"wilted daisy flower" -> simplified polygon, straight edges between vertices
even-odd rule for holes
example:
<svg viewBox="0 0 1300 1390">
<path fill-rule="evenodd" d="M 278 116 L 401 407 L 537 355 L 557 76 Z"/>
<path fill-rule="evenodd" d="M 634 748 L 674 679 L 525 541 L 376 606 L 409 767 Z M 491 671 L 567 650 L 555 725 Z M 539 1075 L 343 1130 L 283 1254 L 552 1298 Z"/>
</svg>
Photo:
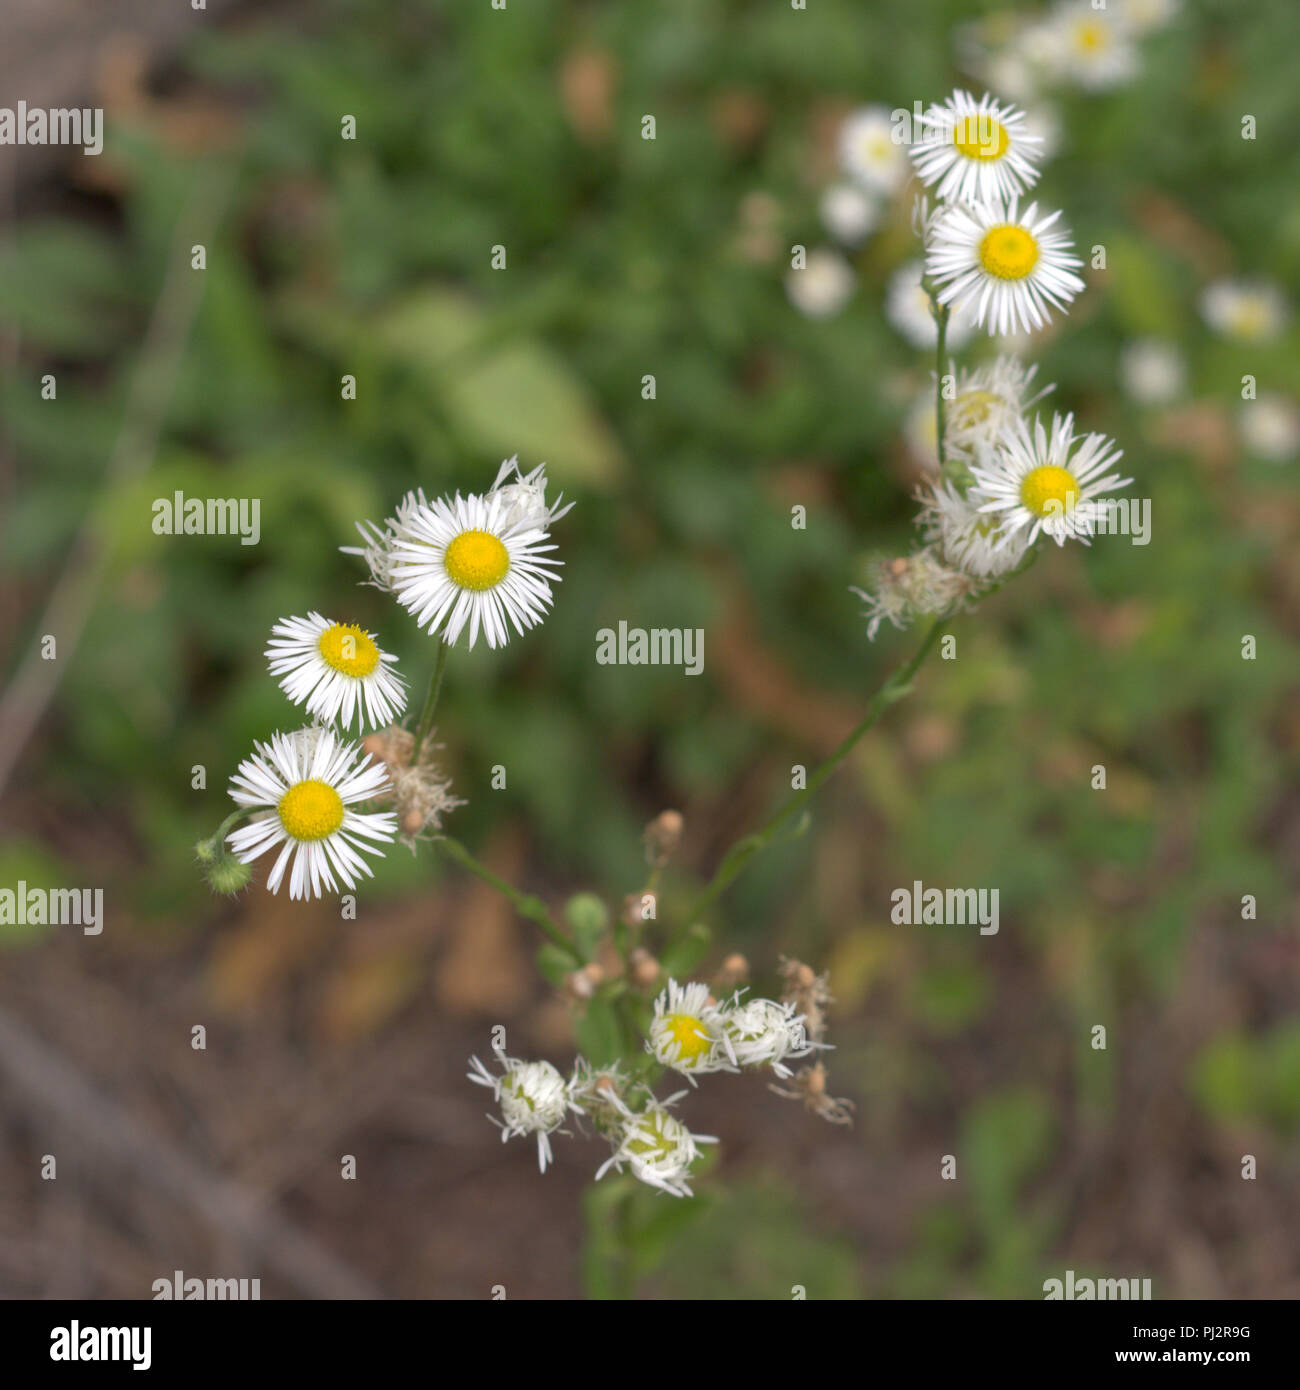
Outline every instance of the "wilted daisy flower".
<svg viewBox="0 0 1300 1390">
<path fill-rule="evenodd" d="M 814 1051 L 805 1031 L 805 1022 L 793 1005 L 763 998 L 756 998 L 727 1009 L 724 1014 L 723 1024 L 738 1064 L 743 1067 L 769 1065 L 778 1077 L 787 1078 L 794 1073 L 783 1064 L 786 1058 L 802 1058 Z"/>
<path fill-rule="evenodd" d="M 879 203 L 862 188 L 852 183 L 839 183 L 825 189 L 820 201 L 820 212 L 824 224 L 832 236 L 845 245 L 855 245 L 877 226 L 880 215 Z"/>
<path fill-rule="evenodd" d="M 926 539 L 937 546 L 947 562 L 976 579 L 991 579 L 1009 573 L 1021 563 L 1030 545 L 1024 530 L 1010 531 L 1002 519 L 982 512 L 972 500 L 949 481 L 938 482 L 924 501 L 922 523 Z"/>
<path fill-rule="evenodd" d="M 596 1067 L 579 1055 L 568 1083 L 570 1103 L 575 1110 L 588 1117 L 601 1129 L 607 1129 L 612 1125 L 631 1119 L 633 1113 L 624 1098 L 632 1089 L 645 1089 L 639 1086 L 635 1087 L 619 1063 L 603 1067 Z"/>
<path fill-rule="evenodd" d="M 345 730 L 351 726 L 355 712 L 358 730 L 367 721 L 372 728 L 381 728 L 396 719 L 406 707 L 404 680 L 389 668 L 398 658 L 381 651 L 371 634 L 355 625 L 335 623 L 312 611 L 306 618 L 290 617 L 272 626 L 272 639 L 265 653 L 272 676 L 282 676 L 281 687 L 294 703 L 306 705 L 308 713 L 324 723 L 339 722 Z"/>
<path fill-rule="evenodd" d="M 907 159 L 902 142 L 896 139 L 890 109 L 882 105 L 873 105 L 854 110 L 844 121 L 839 131 L 838 148 L 841 166 L 850 177 L 870 190 L 886 195 L 893 193 L 907 177 Z"/>
<path fill-rule="evenodd" d="M 890 277 L 886 292 L 885 310 L 890 324 L 917 349 L 933 348 L 937 341 L 937 327 L 927 291 L 922 286 L 924 263 L 918 259 L 901 267 Z M 965 304 L 953 309 L 949 316 L 945 341 L 954 350 L 960 350 L 969 340 L 976 328 Z"/>
<path fill-rule="evenodd" d="M 685 1125 L 670 1114 L 667 1108 L 685 1093 L 679 1093 L 662 1104 L 653 1103 L 626 1122 L 614 1153 L 597 1171 L 596 1180 L 600 1179 L 611 1167 L 620 1172 L 626 1163 L 637 1180 L 676 1196 L 692 1196 L 687 1180 L 691 1167 L 699 1155 L 698 1145 L 716 1143 L 716 1137 L 692 1133 Z"/>
<path fill-rule="evenodd" d="M 999 102 L 987 93 L 977 102 L 969 92 L 958 89 L 941 104 L 933 104 L 921 118 L 922 134 L 910 147 L 911 159 L 923 183 L 936 186 L 937 198 L 944 200 L 1007 202 L 1032 186 L 1038 178 L 1039 138 L 1029 132 L 1023 110 Z"/>
<path fill-rule="evenodd" d="M 518 455 L 503 461 L 488 496 L 489 500 L 499 499 L 504 507 L 501 517 L 501 525 L 507 529 L 545 529 L 571 511 L 575 503 L 563 504 L 563 493 L 549 506 L 545 499 L 547 481 L 544 462 L 524 476 L 518 464 Z"/>
<path fill-rule="evenodd" d="M 976 586 L 970 577 L 947 564 L 933 547 L 925 547 L 905 556 L 876 563 L 871 590 L 850 589 L 866 602 L 867 631 L 868 639 L 873 641 L 881 624 L 887 621 L 896 628 L 905 628 L 919 616 L 944 614 L 973 592 Z"/>
<path fill-rule="evenodd" d="M 1274 339 L 1280 334 L 1289 316 L 1287 302 L 1277 285 L 1264 281 L 1222 280 L 1209 285 L 1201 295 L 1200 306 L 1203 317 L 1212 330 L 1224 336 L 1245 341 L 1262 342 Z"/>
<path fill-rule="evenodd" d="M 477 1056 L 471 1057 L 468 1079 L 491 1090 L 501 1110 L 502 1120 L 489 1116 L 490 1120 L 501 1128 L 503 1143 L 513 1136 L 537 1135 L 539 1169 L 544 1173 L 553 1156 L 549 1136 L 562 1125 L 569 1107 L 569 1092 L 565 1080 L 554 1066 L 546 1061 L 522 1061 L 508 1057 L 502 1049 L 494 1048 L 493 1053 L 502 1070 L 499 1076 L 490 1072 Z"/>
<path fill-rule="evenodd" d="M 536 470 L 525 479 L 480 495 L 411 502 L 411 497 L 380 536 L 378 568 L 372 561 L 372 573 L 384 576 L 396 598 L 432 635 L 441 631 L 442 640 L 453 646 L 467 626 L 472 649 L 481 628 L 490 647 L 504 646 L 509 638 L 507 620 L 519 634 L 541 622 L 552 600 L 551 584 L 559 579 L 551 571 L 562 563 L 545 555 L 553 548 L 545 525 L 559 513 L 544 506 L 545 475 Z"/>
<path fill-rule="evenodd" d="M 1049 433 L 1037 418 L 1032 427 L 1022 418 L 1013 420 L 1001 436 L 998 449 L 983 466 L 972 465 L 974 484 L 970 495 L 984 513 L 999 516 L 1008 538 L 1023 530 L 1030 545 L 1041 532 L 1062 545 L 1068 537 L 1088 542 L 1102 509 L 1096 498 L 1133 482 L 1115 472 L 1105 472 L 1123 456 L 1110 440 L 1095 432 L 1078 440 L 1073 431 L 1073 416 L 1054 414 Z"/>
<path fill-rule="evenodd" d="M 1285 461 L 1295 456 L 1300 449 L 1300 412 L 1293 401 L 1274 393 L 1262 393 L 1253 401 L 1244 402 L 1239 409 L 1239 421 L 1242 439 L 1248 450 L 1259 457 L 1276 462 Z"/>
<path fill-rule="evenodd" d="M 336 892 L 335 871 L 349 890 L 355 887 L 357 877 L 374 873 L 357 850 L 384 855 L 370 842 L 392 842 L 397 828 L 392 813 L 364 813 L 351 808 L 388 790 L 388 775 L 383 765 L 373 763 L 355 743 L 338 741 L 331 730 L 313 726 L 290 734 L 274 733 L 269 744 L 256 743 L 254 755 L 242 762 L 231 780 L 230 796 L 240 807 L 264 808 L 264 814 L 229 833 L 227 842 L 242 861 L 248 864 L 276 845 L 283 846 L 267 879 L 267 890 L 276 893 L 291 858 L 290 899 L 322 896 L 322 885 Z"/>
<path fill-rule="evenodd" d="M 945 426 L 945 449 L 966 459 L 979 456 L 993 446 L 1004 426 L 1055 388 L 1050 385 L 1030 395 L 1031 387 L 1037 368 L 1033 365 L 1027 367 L 1016 357 L 1004 354 L 992 362 L 973 369 L 962 369 L 953 384 L 952 395 L 947 404 Z"/>
<path fill-rule="evenodd" d="M 1132 40 L 1132 32 L 1120 14 L 1107 8 L 1094 8 L 1091 0 L 1066 0 L 1043 20 L 1040 46 L 1035 50 L 1043 55 L 1055 76 L 1086 89 L 1097 91 L 1109 89 L 1131 80 L 1139 71 L 1139 56 Z"/>
<path fill-rule="evenodd" d="M 1068 232 L 1050 230 L 1060 215 L 1059 211 L 1038 218 L 1036 202 L 1021 214 L 1015 199 L 1006 207 L 993 202 L 970 207 L 950 205 L 934 220 L 925 270 L 936 283 L 941 303 L 962 303 L 978 324 L 987 324 L 989 333 L 1009 334 L 1022 324 L 1026 332 L 1043 327 L 1050 319 L 1049 306 L 1063 310 L 1085 285 L 1073 269 L 1083 263 L 1070 253 L 1073 246 Z"/>
<path fill-rule="evenodd" d="M 838 313 L 853 295 L 857 281 L 851 266 L 839 252 L 828 248 L 815 248 L 808 253 L 803 268 L 790 268 L 785 277 L 785 286 L 790 303 L 805 316 L 815 319 L 829 318 Z"/>
<path fill-rule="evenodd" d="M 661 1064 L 693 1079 L 693 1074 L 735 1069 L 735 1057 L 722 1024 L 721 1009 L 710 1000 L 708 986 L 697 981 L 683 986 L 670 979 L 665 990 L 656 998 L 646 1048 Z"/>
</svg>

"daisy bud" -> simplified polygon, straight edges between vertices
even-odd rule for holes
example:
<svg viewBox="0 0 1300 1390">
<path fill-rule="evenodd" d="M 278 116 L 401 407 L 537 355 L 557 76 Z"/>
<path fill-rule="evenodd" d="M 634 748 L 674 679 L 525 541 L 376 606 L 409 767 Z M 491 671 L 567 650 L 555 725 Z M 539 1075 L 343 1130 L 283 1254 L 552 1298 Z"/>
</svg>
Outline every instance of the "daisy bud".
<svg viewBox="0 0 1300 1390">
<path fill-rule="evenodd" d="M 739 953 L 733 953 L 723 961 L 716 978 L 717 984 L 725 990 L 747 982 L 749 978 L 749 964 L 745 956 Z"/>
<path fill-rule="evenodd" d="M 643 837 L 646 845 L 647 862 L 656 867 L 665 867 L 680 845 L 684 824 L 683 816 L 675 810 L 665 810 L 646 826 Z"/>
<path fill-rule="evenodd" d="M 643 892 L 625 895 L 620 916 L 624 926 L 635 929 L 641 927 L 647 921 L 655 920 L 657 916 L 657 894 L 650 892 Z"/>
<path fill-rule="evenodd" d="M 661 973 L 659 961 L 643 948 L 637 948 L 629 955 L 629 973 L 635 985 L 643 990 L 652 988 L 658 983 Z"/>
<path fill-rule="evenodd" d="M 214 849 L 212 842 L 201 842 L 196 848 L 199 861 L 203 866 L 204 876 L 213 892 L 225 896 L 233 896 L 242 891 L 251 880 L 251 868 L 221 847 Z"/>
</svg>

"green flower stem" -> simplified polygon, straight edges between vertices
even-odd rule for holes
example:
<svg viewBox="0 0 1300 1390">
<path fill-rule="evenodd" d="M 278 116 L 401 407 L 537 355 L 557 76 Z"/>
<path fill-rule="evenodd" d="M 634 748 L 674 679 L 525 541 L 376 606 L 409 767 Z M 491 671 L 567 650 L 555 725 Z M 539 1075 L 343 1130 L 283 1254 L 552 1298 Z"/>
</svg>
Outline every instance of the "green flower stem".
<svg viewBox="0 0 1300 1390">
<path fill-rule="evenodd" d="M 233 811 L 224 819 L 211 837 L 205 842 L 218 852 L 224 845 L 225 837 L 229 831 L 236 823 L 252 814 L 252 809 L 241 807 Z"/>
<path fill-rule="evenodd" d="M 415 734 L 411 757 L 411 767 L 417 766 L 420 752 L 424 742 L 430 730 L 437 707 L 450 646 L 443 640 L 439 640 L 438 653 Z"/>
<path fill-rule="evenodd" d="M 575 969 L 584 963 L 577 950 L 548 912 L 544 903 L 536 896 L 521 892 L 481 863 L 459 841 L 446 837 L 440 837 L 433 842 L 441 851 L 471 873 L 494 888 L 509 900 L 520 915 L 534 922 L 554 945 L 572 959 Z"/>
<path fill-rule="evenodd" d="M 787 800 L 759 830 L 737 841 L 727 852 L 710 882 L 692 905 L 673 937 L 674 946 L 740 874 L 752 858 L 771 844 L 780 829 L 808 803 L 816 792 L 889 708 L 908 694 L 914 677 L 936 644 L 947 624 L 947 615 L 939 615 L 933 622 L 921 644 L 909 660 L 894 671 L 871 699 L 862 720 L 827 759 L 815 768 L 804 787 Z"/>
<path fill-rule="evenodd" d="M 943 388 L 943 381 L 946 369 L 946 334 L 951 311 L 950 307 L 941 305 L 932 293 L 931 302 L 937 328 L 936 355 L 936 424 L 937 438 L 936 443 L 938 460 L 941 470 L 946 465 L 945 441 L 946 419 L 946 400 Z"/>
</svg>

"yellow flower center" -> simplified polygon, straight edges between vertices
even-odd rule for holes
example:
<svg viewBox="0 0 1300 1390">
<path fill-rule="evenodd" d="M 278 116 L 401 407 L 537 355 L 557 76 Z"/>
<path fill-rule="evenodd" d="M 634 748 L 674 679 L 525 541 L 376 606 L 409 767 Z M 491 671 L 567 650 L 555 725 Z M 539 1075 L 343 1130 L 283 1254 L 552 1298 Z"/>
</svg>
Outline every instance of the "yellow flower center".
<svg viewBox="0 0 1300 1390">
<path fill-rule="evenodd" d="M 380 662 L 379 649 L 369 635 L 356 625 L 334 624 L 321 633 L 318 644 L 321 657 L 330 667 L 352 677 L 363 677 L 372 673 Z"/>
<path fill-rule="evenodd" d="M 1020 492 L 1022 502 L 1029 511 L 1039 517 L 1060 516 L 1072 510 L 1077 503 L 1079 492 L 1077 479 L 1069 470 L 1055 465 L 1045 465 L 1034 469 L 1022 480 Z"/>
<path fill-rule="evenodd" d="M 279 802 L 278 811 L 284 829 L 292 839 L 300 841 L 314 841 L 326 838 L 339 828 L 344 818 L 344 807 L 338 792 L 327 783 L 313 779 L 300 782 L 289 788 Z"/>
<path fill-rule="evenodd" d="M 996 393 L 983 390 L 971 390 L 959 394 L 953 402 L 951 422 L 957 429 L 970 428 L 986 423 L 994 412 L 1005 404 L 1003 398 Z"/>
<path fill-rule="evenodd" d="M 510 562 L 506 547 L 496 536 L 481 530 L 469 530 L 458 535 L 447 547 L 444 558 L 445 571 L 453 582 L 462 588 L 478 591 L 488 590 L 500 583 L 509 570 Z"/>
<path fill-rule="evenodd" d="M 999 121 L 986 114 L 975 114 L 959 118 L 954 125 L 954 141 L 957 152 L 966 158 L 976 160 L 996 160 L 1004 157 L 1010 142 L 1010 138 L 1006 129 Z"/>
<path fill-rule="evenodd" d="M 665 1015 L 664 1023 L 671 1038 L 678 1046 L 678 1062 L 695 1062 L 709 1051 L 713 1043 L 713 1037 L 698 1018 L 687 1014 L 678 1013 Z"/>
<path fill-rule="evenodd" d="M 1036 265 L 1039 257 L 1038 244 L 1032 235 L 1022 227 L 1014 224 L 1006 224 L 990 228 L 979 244 L 979 261 L 989 274 L 1003 280 L 1018 280 L 1028 275 Z"/>
<path fill-rule="evenodd" d="M 659 1158 L 667 1158 L 672 1152 L 675 1140 L 665 1133 L 665 1123 L 667 1118 L 657 1111 L 644 1117 L 633 1135 L 627 1140 L 627 1150 L 639 1157 L 647 1157 L 653 1155 Z"/>
<path fill-rule="evenodd" d="M 1075 27 L 1075 38 L 1079 48 L 1086 53 L 1097 53 L 1108 46 L 1110 36 L 1105 24 L 1085 19 Z"/>
</svg>

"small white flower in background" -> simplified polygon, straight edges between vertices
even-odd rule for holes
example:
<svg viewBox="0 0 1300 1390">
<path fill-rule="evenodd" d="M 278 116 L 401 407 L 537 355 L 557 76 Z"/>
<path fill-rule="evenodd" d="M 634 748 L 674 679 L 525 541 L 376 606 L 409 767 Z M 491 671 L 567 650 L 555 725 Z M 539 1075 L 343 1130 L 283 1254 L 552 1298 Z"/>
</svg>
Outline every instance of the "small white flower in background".
<svg viewBox="0 0 1300 1390">
<path fill-rule="evenodd" d="M 1040 159 L 1047 159 L 1059 152 L 1066 134 L 1060 113 L 1056 107 L 1044 101 L 1026 106 L 1025 115 L 1026 129 L 1040 141 L 1037 148 Z"/>
<path fill-rule="evenodd" d="M 838 251 L 822 247 L 809 251 L 803 268 L 790 268 L 785 277 L 787 295 L 792 305 L 805 316 L 814 319 L 825 319 L 833 316 L 842 310 L 855 291 L 857 282 L 852 267 Z"/>
<path fill-rule="evenodd" d="M 546 523 L 569 509 L 545 508 L 545 475 L 538 469 L 523 478 L 512 459 L 498 473 L 498 486 L 488 493 L 426 501 L 421 494 L 409 495 L 383 531 L 373 526 L 365 554 L 377 582 L 382 582 L 428 631 L 453 646 L 468 627 L 469 647 L 474 647 L 481 629 L 490 647 L 504 646 L 510 637 L 508 623 L 520 634 L 543 621 L 552 600 L 551 584 L 560 580 L 552 571 L 563 563 L 546 555 L 557 547 L 550 543 Z M 501 485 L 513 467 L 517 481 Z"/>
<path fill-rule="evenodd" d="M 1027 331 L 1044 327 L 1050 318 L 1050 307 L 1065 311 L 1070 301 L 1084 288 L 1084 281 L 1073 271 L 1083 263 L 1073 254 L 1069 233 L 1051 229 L 1060 215 L 1059 211 L 1040 218 L 1033 203 L 1021 214 L 1015 199 L 1007 206 L 989 202 L 968 208 L 950 204 L 934 219 L 925 270 L 938 286 L 938 297 L 942 303 L 959 303 L 991 334 L 1009 334 L 1021 326 Z"/>
<path fill-rule="evenodd" d="M 921 523 L 926 540 L 936 545 L 947 562 L 976 579 L 992 579 L 1009 573 L 1020 564 L 1030 546 L 1025 530 L 1010 531 L 1000 519 L 981 512 L 968 494 L 964 494 L 949 480 L 938 482 L 924 501 Z"/>
<path fill-rule="evenodd" d="M 907 627 L 919 616 L 937 615 L 948 611 L 971 594 L 977 586 L 970 577 L 948 565 L 933 547 L 924 547 L 904 556 L 876 562 L 870 591 L 852 587 L 851 591 L 866 602 L 867 636 L 873 641 L 881 624 L 887 621 L 898 630 Z"/>
<path fill-rule="evenodd" d="M 295 704 L 305 704 L 308 713 L 325 724 L 338 722 L 346 730 L 352 725 L 354 713 L 359 731 L 367 722 L 374 730 L 388 725 L 401 715 L 407 702 L 403 679 L 390 668 L 397 658 L 380 650 L 372 635 L 355 625 L 335 623 L 312 611 L 306 618 L 290 617 L 272 626 L 272 639 L 265 652 L 272 676 L 282 676 L 280 687 Z"/>
<path fill-rule="evenodd" d="M 1120 381 L 1124 390 L 1133 400 L 1146 405 L 1166 404 L 1183 395 L 1186 387 L 1186 366 L 1182 355 L 1174 344 L 1156 339 L 1139 339 L 1127 344 L 1122 351 L 1120 361 Z"/>
<path fill-rule="evenodd" d="M 1031 133 L 1022 110 L 999 102 L 987 93 L 977 102 L 969 92 L 958 89 L 941 104 L 932 104 L 921 119 L 922 131 L 910 146 L 911 159 L 922 182 L 934 187 L 937 198 L 944 200 L 1008 202 L 1031 187 L 1038 179 L 1039 138 Z"/>
<path fill-rule="evenodd" d="M 923 288 L 924 262 L 917 260 L 900 267 L 890 278 L 886 291 L 885 312 L 892 326 L 917 349 L 933 348 L 937 341 L 937 327 L 927 291 Z M 949 317 L 945 342 L 956 352 L 968 343 L 976 328 L 967 306 L 963 304 L 953 309 Z"/>
<path fill-rule="evenodd" d="M 709 1072 L 735 1069 L 736 1060 L 722 1022 L 722 1011 L 716 1003 L 711 1001 L 707 985 L 696 981 L 683 986 L 671 979 L 656 999 L 646 1047 L 659 1063 L 688 1077 Z"/>
<path fill-rule="evenodd" d="M 724 1011 L 723 1024 L 733 1053 L 740 1067 L 770 1066 L 779 1077 L 787 1078 L 794 1074 L 784 1063 L 786 1058 L 798 1059 L 809 1055 L 814 1049 L 807 1036 L 804 1019 L 796 1012 L 795 1005 L 757 997 Z"/>
<path fill-rule="evenodd" d="M 1200 302 L 1202 315 L 1211 329 L 1223 336 L 1248 342 L 1265 342 L 1275 339 L 1282 331 L 1289 317 L 1289 307 L 1280 289 L 1272 283 L 1258 280 L 1221 280 L 1210 285 L 1203 291 Z"/>
<path fill-rule="evenodd" d="M 495 1075 L 475 1056 L 471 1058 L 468 1079 L 491 1090 L 501 1110 L 501 1121 L 489 1115 L 490 1120 L 501 1128 L 503 1143 L 512 1137 L 536 1134 L 539 1170 L 544 1173 L 553 1156 L 549 1136 L 563 1125 L 570 1103 L 569 1088 L 559 1071 L 548 1061 L 521 1061 L 507 1056 L 504 1051 L 494 1048 L 493 1054 L 501 1069 L 501 1075 Z"/>
<path fill-rule="evenodd" d="M 1116 8 L 1094 8 L 1091 0 L 1064 0 L 1042 22 L 1042 31 L 1025 38 L 1032 54 L 1040 55 L 1055 77 L 1091 91 L 1107 90 L 1132 80 L 1140 70 L 1139 57 L 1130 28 Z"/>
<path fill-rule="evenodd" d="M 880 218 L 880 206 L 873 196 L 857 185 L 850 183 L 838 183 L 827 188 L 820 199 L 820 212 L 823 223 L 831 235 L 842 244 L 853 246 L 859 243 L 878 225 Z"/>
<path fill-rule="evenodd" d="M 351 808 L 390 789 L 388 775 L 383 763 L 373 763 L 356 744 L 337 740 L 332 731 L 315 726 L 290 734 L 274 733 L 269 744 L 256 743 L 254 755 L 242 762 L 231 780 L 230 796 L 241 807 L 264 808 L 266 814 L 228 833 L 227 842 L 240 860 L 248 864 L 276 845 L 283 846 L 267 879 L 267 890 L 276 893 L 291 859 L 290 899 L 323 896 L 322 885 L 336 892 L 335 872 L 351 890 L 360 876 L 374 873 L 357 851 L 384 855 L 374 844 L 394 840 L 397 821 L 392 813 L 363 813 Z"/>
<path fill-rule="evenodd" d="M 1099 513 L 1097 498 L 1133 482 L 1115 472 L 1106 473 L 1123 455 L 1108 438 L 1095 432 L 1079 439 L 1073 431 L 1073 416 L 1054 414 L 1049 432 L 1037 418 L 1032 427 L 1022 418 L 1016 419 L 1003 431 L 997 451 L 982 465 L 972 465 L 971 499 L 983 513 L 999 516 L 1007 538 L 1024 529 L 1028 545 L 1042 532 L 1061 546 L 1067 538 L 1087 542 L 1095 528 Z"/>
<path fill-rule="evenodd" d="M 908 162 L 903 144 L 896 137 L 890 109 L 882 105 L 872 105 L 855 110 L 844 121 L 839 131 L 838 144 L 840 164 L 847 175 L 867 189 L 883 195 L 890 195 L 902 185 L 908 175 Z"/>
<path fill-rule="evenodd" d="M 655 1102 L 626 1122 L 614 1153 L 597 1171 L 595 1179 L 600 1180 L 611 1167 L 620 1172 L 626 1164 L 638 1180 L 675 1196 L 693 1196 L 687 1181 L 692 1165 L 699 1156 L 699 1145 L 718 1142 L 716 1137 L 691 1133 L 687 1126 L 669 1113 L 668 1108 L 685 1093 L 681 1092 L 660 1103 Z"/>
<path fill-rule="evenodd" d="M 1166 25 L 1178 14 L 1182 0 L 1109 0 L 1110 4 L 1131 34 L 1142 37 Z"/>
<path fill-rule="evenodd" d="M 1249 452 L 1270 461 L 1281 462 L 1291 459 L 1300 451 L 1300 411 L 1294 401 L 1274 393 L 1261 393 L 1255 400 L 1242 403 L 1239 412 L 1239 425 L 1242 439 Z"/>
<path fill-rule="evenodd" d="M 962 369 L 955 379 L 951 399 L 947 402 L 945 426 L 945 447 L 947 452 L 967 460 L 980 457 L 993 447 L 1005 426 L 1056 388 L 1051 384 L 1030 395 L 1037 365 L 1026 366 L 1013 355 L 1002 355 L 992 362 L 973 369 Z"/>
<path fill-rule="evenodd" d="M 1026 103 L 1038 97 L 1041 74 L 1024 53 L 1020 39 L 1025 27 L 1024 18 L 1010 11 L 999 11 L 957 27 L 954 32 L 954 49 L 961 67 L 982 80 L 992 89 L 1017 102 Z"/>
</svg>

